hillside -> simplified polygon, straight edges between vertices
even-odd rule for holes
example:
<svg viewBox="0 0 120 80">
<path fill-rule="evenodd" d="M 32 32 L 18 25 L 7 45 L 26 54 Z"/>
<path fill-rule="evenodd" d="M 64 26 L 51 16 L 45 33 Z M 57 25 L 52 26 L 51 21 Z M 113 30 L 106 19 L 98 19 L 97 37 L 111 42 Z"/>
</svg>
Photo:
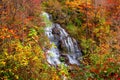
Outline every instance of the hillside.
<svg viewBox="0 0 120 80">
<path fill-rule="evenodd" d="M 28 0 L 0 0 L 0 80 L 120 80 L 120 0 Z"/>
</svg>

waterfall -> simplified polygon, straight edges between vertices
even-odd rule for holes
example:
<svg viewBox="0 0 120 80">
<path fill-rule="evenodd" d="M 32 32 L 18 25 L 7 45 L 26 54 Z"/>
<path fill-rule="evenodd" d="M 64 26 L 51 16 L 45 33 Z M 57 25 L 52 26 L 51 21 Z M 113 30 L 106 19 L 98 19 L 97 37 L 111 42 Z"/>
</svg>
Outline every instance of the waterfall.
<svg viewBox="0 0 120 80">
<path fill-rule="evenodd" d="M 50 40 L 50 44 L 51 44 L 55 45 L 53 46 L 48 50 L 47 49 L 46 56 L 47 60 L 49 64 L 54 65 L 58 65 L 62 63 L 69 64 L 74 64 L 78 65 L 80 64 L 78 58 L 82 56 L 82 54 L 79 48 L 78 47 L 77 41 L 73 38 L 72 39 L 69 35 L 59 24 L 51 22 L 49 14 L 45 12 L 43 12 L 42 15 L 44 17 L 44 21 L 46 25 L 45 29 L 45 33 L 46 35 L 49 39 Z M 59 59 L 62 58 L 65 60 L 63 62 Z"/>
</svg>

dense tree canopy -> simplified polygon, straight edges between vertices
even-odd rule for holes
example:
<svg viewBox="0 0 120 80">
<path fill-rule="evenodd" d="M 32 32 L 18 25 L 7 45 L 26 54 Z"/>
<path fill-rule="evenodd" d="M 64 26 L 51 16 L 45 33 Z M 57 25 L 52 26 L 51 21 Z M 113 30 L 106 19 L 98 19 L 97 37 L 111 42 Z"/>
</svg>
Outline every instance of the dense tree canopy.
<svg viewBox="0 0 120 80">
<path fill-rule="evenodd" d="M 62 80 L 66 78 L 69 80 L 119 80 L 120 78 L 120 22 L 120 0 L 0 0 L 0 80 Z M 52 45 L 50 43 L 49 39 L 46 37 L 44 29 L 46 24 L 44 20 L 44 17 L 40 16 L 44 10 L 45 11 L 52 15 L 53 19 L 51 20 L 55 23 L 58 23 L 68 32 L 70 36 L 75 38 L 77 40 L 79 47 L 82 51 L 83 56 L 83 60 L 79 62 L 82 64 L 79 66 L 73 64 L 69 64 L 69 67 L 62 65 L 55 67 L 48 63 L 46 59 L 46 53 L 45 49 L 49 49 Z"/>
</svg>

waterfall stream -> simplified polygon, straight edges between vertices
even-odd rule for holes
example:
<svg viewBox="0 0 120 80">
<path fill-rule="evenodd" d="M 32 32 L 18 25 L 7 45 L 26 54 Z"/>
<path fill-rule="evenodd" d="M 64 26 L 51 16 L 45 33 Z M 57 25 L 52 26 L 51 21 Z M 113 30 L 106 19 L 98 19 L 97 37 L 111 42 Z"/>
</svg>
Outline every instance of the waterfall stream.
<svg viewBox="0 0 120 80">
<path fill-rule="evenodd" d="M 79 48 L 78 47 L 77 41 L 73 38 L 72 39 L 69 35 L 59 24 L 51 22 L 50 17 L 50 15 L 48 13 L 44 12 L 43 11 L 42 15 L 44 18 L 44 22 L 46 23 L 45 32 L 46 36 L 49 38 L 50 42 L 50 44 L 54 45 L 48 50 L 47 49 L 46 56 L 47 60 L 49 64 L 54 65 L 58 65 L 62 63 L 64 63 L 68 65 L 69 64 L 73 64 L 80 65 L 79 60 L 79 59 L 82 55 L 82 54 Z"/>
</svg>

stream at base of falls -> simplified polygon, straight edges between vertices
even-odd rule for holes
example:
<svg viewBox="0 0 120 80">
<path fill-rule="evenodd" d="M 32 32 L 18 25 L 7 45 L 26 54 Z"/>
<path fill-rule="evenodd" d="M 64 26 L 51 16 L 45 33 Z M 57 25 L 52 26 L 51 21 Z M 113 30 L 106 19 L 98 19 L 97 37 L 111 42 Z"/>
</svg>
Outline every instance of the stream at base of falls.
<svg viewBox="0 0 120 80">
<path fill-rule="evenodd" d="M 80 62 L 79 62 L 82 55 L 82 54 L 79 48 L 78 47 L 77 41 L 73 38 L 69 36 L 69 35 L 59 24 L 51 22 L 50 17 L 50 15 L 48 13 L 44 12 L 42 14 L 43 18 L 44 16 L 44 21 L 46 25 L 45 29 L 45 33 L 48 38 L 49 38 L 50 42 L 51 45 L 52 43 L 52 47 L 48 50 L 47 49 L 46 56 L 47 60 L 49 64 L 54 65 L 54 66 L 59 65 L 63 63 L 66 65 L 73 64 L 80 65 Z"/>
</svg>

